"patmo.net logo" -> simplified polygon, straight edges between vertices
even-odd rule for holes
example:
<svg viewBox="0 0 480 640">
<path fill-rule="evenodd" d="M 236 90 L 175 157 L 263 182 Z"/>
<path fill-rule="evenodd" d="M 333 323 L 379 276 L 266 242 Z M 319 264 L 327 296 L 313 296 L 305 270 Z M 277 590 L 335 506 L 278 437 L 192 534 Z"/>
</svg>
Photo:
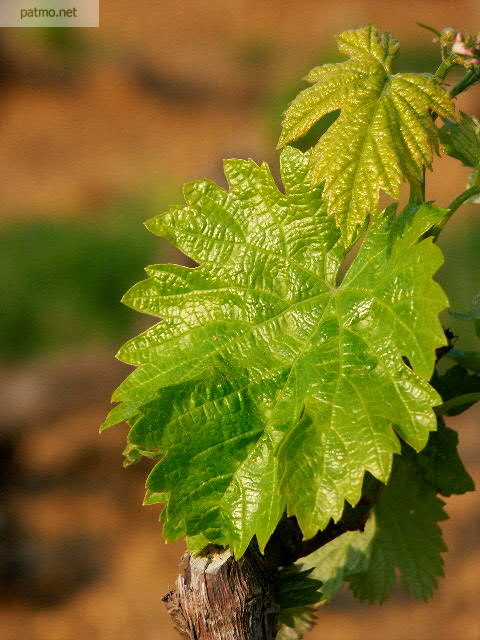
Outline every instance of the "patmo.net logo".
<svg viewBox="0 0 480 640">
<path fill-rule="evenodd" d="M 0 27 L 70 27 L 74 28 L 83 27 L 99 27 L 99 0 L 0 0 Z"/>
<path fill-rule="evenodd" d="M 49 8 L 39 8 L 35 7 L 33 8 L 24 8 L 20 9 L 20 19 L 22 20 L 26 18 L 74 18 L 78 17 L 77 8 L 69 8 L 67 9 L 63 8 L 57 9 Z"/>
</svg>

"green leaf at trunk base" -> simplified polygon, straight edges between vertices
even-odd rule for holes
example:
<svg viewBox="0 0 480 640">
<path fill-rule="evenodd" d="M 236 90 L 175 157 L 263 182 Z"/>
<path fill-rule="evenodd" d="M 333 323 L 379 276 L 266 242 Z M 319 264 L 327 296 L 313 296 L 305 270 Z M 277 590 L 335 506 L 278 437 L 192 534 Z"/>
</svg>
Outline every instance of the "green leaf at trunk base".
<svg viewBox="0 0 480 640">
<path fill-rule="evenodd" d="M 330 601 L 341 587 L 347 577 L 366 570 L 369 563 L 369 548 L 376 531 L 375 519 L 372 515 L 367 522 L 364 531 L 349 531 L 336 538 L 302 560 L 302 568 L 313 569 L 312 576 L 322 582 L 321 592 Z"/>
</svg>

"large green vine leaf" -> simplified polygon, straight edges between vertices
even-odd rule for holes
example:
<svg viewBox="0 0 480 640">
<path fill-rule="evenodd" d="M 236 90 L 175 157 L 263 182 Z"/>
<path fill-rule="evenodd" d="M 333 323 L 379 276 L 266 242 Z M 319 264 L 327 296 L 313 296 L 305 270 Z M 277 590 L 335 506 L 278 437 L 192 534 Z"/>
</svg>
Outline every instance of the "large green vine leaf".
<svg viewBox="0 0 480 640">
<path fill-rule="evenodd" d="M 430 110 L 451 119 L 456 118 L 451 100 L 442 86 L 432 75 L 411 73 L 391 74 L 391 65 L 399 46 L 390 34 L 379 34 L 373 25 L 363 28 L 345 32 L 336 37 L 340 52 L 351 57 L 343 63 L 326 64 L 315 68 L 305 78 L 314 85 L 302 91 L 290 105 L 284 117 L 279 146 L 302 137 L 322 116 L 341 108 L 341 114 L 313 149 L 311 174 L 315 183 L 325 182 L 325 196 L 330 214 L 335 216 L 348 242 L 354 236 L 357 228 L 377 205 L 379 189 L 397 199 L 401 183 L 405 179 L 417 188 L 423 177 L 423 168 L 432 166 L 432 143 L 437 139 L 437 131 L 430 114 Z"/>
<path fill-rule="evenodd" d="M 134 286 L 123 299 L 133 308 L 164 319 L 128 343 L 118 352 L 122 361 L 139 366 L 113 394 L 123 405 L 114 409 L 104 426 L 129 418 L 131 425 L 129 457 L 135 459 L 132 449 L 161 458 L 149 477 L 147 502 L 168 502 L 163 514 L 166 537 L 201 536 L 213 542 L 230 545 L 238 557 L 255 534 L 263 549 L 284 510 L 296 515 L 306 537 L 341 516 L 345 499 L 354 505 L 360 497 L 365 470 L 384 482 L 389 478 L 393 453 L 401 450 L 398 436 L 420 451 L 437 423 L 432 409 L 441 399 L 428 383 L 433 370 L 435 349 L 445 343 L 437 315 L 446 305 L 445 295 L 431 277 L 443 262 L 439 248 L 423 235 L 443 217 L 445 211 L 425 204 L 396 218 L 392 207 L 377 217 L 341 283 L 339 271 L 345 252 L 332 218 L 327 215 L 320 186 L 313 189 L 307 178 L 310 156 L 288 147 L 280 155 L 285 194 L 279 191 L 267 167 L 243 160 L 229 160 L 224 167 L 230 188 L 227 192 L 208 180 L 185 186 L 186 207 L 175 207 L 148 222 L 150 230 L 167 238 L 201 265 L 195 269 L 162 264 L 147 268 L 150 278 Z"/>
</svg>

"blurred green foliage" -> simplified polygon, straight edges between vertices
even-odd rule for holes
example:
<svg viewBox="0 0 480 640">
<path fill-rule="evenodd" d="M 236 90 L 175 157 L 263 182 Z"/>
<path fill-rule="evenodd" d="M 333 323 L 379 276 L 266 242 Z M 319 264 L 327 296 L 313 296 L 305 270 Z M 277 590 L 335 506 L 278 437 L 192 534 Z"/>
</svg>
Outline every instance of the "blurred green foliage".
<svg viewBox="0 0 480 640">
<path fill-rule="evenodd" d="M 447 294 L 450 302 L 450 308 L 454 311 L 466 312 L 470 310 L 473 298 L 480 292 L 480 224 L 461 224 L 462 211 L 457 214 L 459 225 L 450 227 L 440 238 L 440 245 L 445 257 L 445 264 L 440 270 L 437 278 Z M 464 349 L 478 349 L 479 345 L 472 322 L 468 322 L 455 317 L 451 313 L 445 312 L 442 319 L 443 325 L 450 328 L 458 338 L 457 347 Z M 476 211 L 480 208 L 475 206 Z"/>
<path fill-rule="evenodd" d="M 82 36 L 78 29 L 74 29 L 66 27 L 58 27 L 54 28 L 44 27 L 38 27 L 34 29 L 28 29 L 33 33 L 28 33 L 25 37 L 29 37 L 33 40 L 43 44 L 48 49 L 62 56 L 77 56 L 84 55 L 87 51 L 88 47 L 87 42 Z"/>
<path fill-rule="evenodd" d="M 85 344 L 109 339 L 120 342 L 131 323 L 133 313 L 119 302 L 126 289 L 142 275 L 144 266 L 154 260 L 155 249 L 160 244 L 145 229 L 141 222 L 159 211 L 157 206 L 137 198 L 123 201 L 93 216 L 86 212 L 74 220 L 38 220 L 13 223 L 4 227 L 0 234 L 0 274 L 0 359 L 9 360 L 25 358 L 46 350 L 51 350 L 75 344 Z"/>
</svg>

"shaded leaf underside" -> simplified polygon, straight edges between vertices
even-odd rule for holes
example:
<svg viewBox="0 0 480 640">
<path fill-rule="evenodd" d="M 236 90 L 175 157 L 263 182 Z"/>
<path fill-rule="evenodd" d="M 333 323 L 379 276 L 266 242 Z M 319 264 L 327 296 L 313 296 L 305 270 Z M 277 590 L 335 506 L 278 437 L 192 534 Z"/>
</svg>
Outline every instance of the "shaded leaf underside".
<svg viewBox="0 0 480 640">
<path fill-rule="evenodd" d="M 301 562 L 304 569 L 313 569 L 312 577 L 319 579 L 323 584 L 321 590 L 326 598 L 332 599 L 344 581 L 348 581 L 356 598 L 373 602 L 382 602 L 389 597 L 396 581 L 395 572 L 397 568 L 403 586 L 415 597 L 427 599 L 433 594 L 439 577 L 443 575 L 443 563 L 441 554 L 446 550 L 438 523 L 447 517 L 437 493 L 448 496 L 474 490 L 474 485 L 459 457 L 457 450 L 458 438 L 456 432 L 450 429 L 440 420 L 438 430 L 430 434 L 428 445 L 421 453 L 415 454 L 407 448 L 395 460 L 392 473 L 386 486 L 382 490 L 364 531 L 348 532 L 324 546 Z"/>
<path fill-rule="evenodd" d="M 449 122 L 442 127 L 439 132 L 441 141 L 445 152 L 449 155 L 461 161 L 465 166 L 474 168 L 474 172 L 469 176 L 468 187 L 480 185 L 480 122 L 476 117 L 461 113 L 461 119 L 459 123 Z M 480 204 L 480 197 L 478 194 L 467 200 L 471 204 Z"/>
<path fill-rule="evenodd" d="M 475 168 L 480 167 L 480 123 L 475 116 L 471 116 L 461 113 L 461 119 L 459 123 L 451 122 L 444 125 L 440 130 L 440 139 L 446 153 L 462 162 L 464 166 Z"/>
</svg>

